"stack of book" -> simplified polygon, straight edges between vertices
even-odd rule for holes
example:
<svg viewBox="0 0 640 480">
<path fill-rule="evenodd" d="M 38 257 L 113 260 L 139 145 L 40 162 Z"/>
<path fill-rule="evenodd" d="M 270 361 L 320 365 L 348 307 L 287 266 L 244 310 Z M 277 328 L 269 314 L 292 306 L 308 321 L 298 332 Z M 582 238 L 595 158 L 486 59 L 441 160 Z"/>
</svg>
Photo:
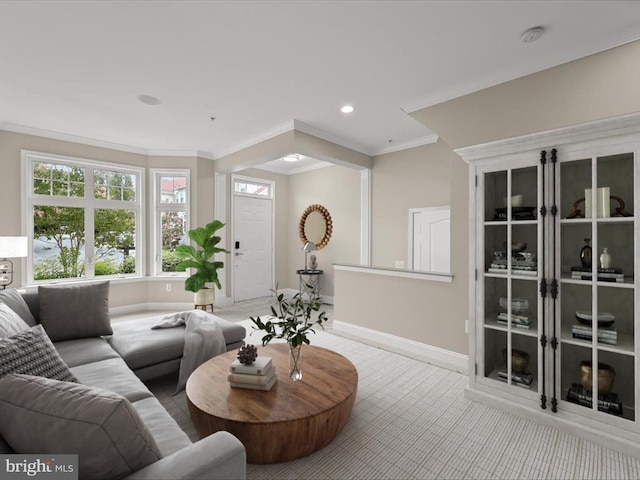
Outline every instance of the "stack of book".
<svg viewBox="0 0 640 480">
<path fill-rule="evenodd" d="M 622 416 L 622 404 L 619 400 L 618 395 L 614 393 L 609 393 L 607 394 L 599 394 L 597 399 L 598 405 L 598 410 L 615 415 Z M 587 407 L 591 409 L 593 400 L 592 393 L 584 389 L 584 387 L 580 384 L 573 383 L 567 394 L 567 401 Z"/>
<path fill-rule="evenodd" d="M 231 387 L 267 391 L 271 389 L 277 379 L 276 369 L 272 362 L 271 357 L 258 356 L 252 364 L 248 365 L 242 364 L 236 358 L 230 366 L 230 372 L 227 377 Z"/>
<path fill-rule="evenodd" d="M 599 327 L 597 331 L 598 338 L 598 342 L 613 345 L 617 345 L 617 332 L 615 328 L 611 327 L 605 328 Z M 582 339 L 591 341 L 593 336 L 593 330 L 591 326 L 576 324 L 572 326 L 572 334 L 573 338 Z"/>
<path fill-rule="evenodd" d="M 529 329 L 532 323 L 532 322 L 527 315 L 523 315 L 511 314 L 511 326 L 522 329 Z M 497 314 L 497 323 L 503 325 L 508 325 L 509 321 L 509 316 L 506 312 L 502 312 Z"/>
<path fill-rule="evenodd" d="M 597 279 L 598 281 L 617 282 L 624 282 L 624 278 L 623 269 L 619 268 L 598 268 Z M 573 266 L 571 270 L 572 279 L 591 280 L 593 275 L 591 268 L 586 268 L 579 266 Z"/>
<path fill-rule="evenodd" d="M 511 380 L 512 384 L 526 388 L 530 389 L 534 378 L 533 374 L 529 373 L 511 373 Z M 500 380 L 507 382 L 508 375 L 506 370 L 499 370 L 497 375 Z"/>
</svg>

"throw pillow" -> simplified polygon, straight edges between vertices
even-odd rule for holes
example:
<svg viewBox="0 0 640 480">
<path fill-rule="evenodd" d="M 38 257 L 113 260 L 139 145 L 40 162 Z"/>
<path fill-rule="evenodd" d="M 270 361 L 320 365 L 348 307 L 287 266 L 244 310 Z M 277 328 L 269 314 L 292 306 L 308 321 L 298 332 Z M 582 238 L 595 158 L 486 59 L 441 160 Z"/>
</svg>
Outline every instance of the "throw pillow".
<svg viewBox="0 0 640 480">
<path fill-rule="evenodd" d="M 22 295 L 15 289 L 4 289 L 0 291 L 0 303 L 6 304 L 10 308 L 20 316 L 29 326 L 34 326 L 38 324 L 34 317 Z"/>
<path fill-rule="evenodd" d="M 10 373 L 17 373 L 35 375 L 65 381 L 78 382 L 58 353 L 40 324 L 7 339 L 0 339 L 0 379 Z"/>
<path fill-rule="evenodd" d="M 87 386 L 25 375 L 11 374 L 0 380 L 0 434 L 16 453 L 67 454 L 77 454 L 79 463 L 79 477 L 85 479 L 121 479 L 162 458 L 157 444 L 132 404 L 126 399 L 118 394 Z"/>
<path fill-rule="evenodd" d="M 56 286 L 39 286 L 40 321 L 53 342 L 70 339 L 108 335 L 113 333 L 110 322 L 109 309 L 109 281 L 97 283 Z"/>
<path fill-rule="evenodd" d="M 6 305 L 7 304 L 0 303 L 0 338 L 7 338 L 29 329 L 29 327 L 20 316 Z"/>
</svg>

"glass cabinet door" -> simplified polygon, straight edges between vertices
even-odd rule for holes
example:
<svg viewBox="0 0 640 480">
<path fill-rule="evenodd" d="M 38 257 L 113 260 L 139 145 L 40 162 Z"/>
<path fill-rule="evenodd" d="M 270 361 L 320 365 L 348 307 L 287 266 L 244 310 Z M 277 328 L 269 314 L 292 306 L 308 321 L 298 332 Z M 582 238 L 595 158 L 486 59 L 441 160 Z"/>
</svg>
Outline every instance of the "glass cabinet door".
<svg viewBox="0 0 640 480">
<path fill-rule="evenodd" d="M 635 160 L 633 152 L 565 161 L 559 160 L 559 242 L 556 246 L 559 258 L 556 274 L 560 280 L 557 310 L 560 324 L 559 347 L 559 394 L 564 403 L 563 408 L 582 414 L 619 417 L 622 421 L 635 421 L 636 389 L 636 357 L 634 344 L 636 308 L 635 275 L 636 261 L 635 248 L 635 219 L 633 215 Z M 602 418 L 611 422 L 619 421 L 606 417 Z"/>
<path fill-rule="evenodd" d="M 481 337 L 483 357 L 481 376 L 488 380 L 520 392 L 537 392 L 540 381 L 541 370 L 538 338 L 540 325 L 539 313 L 540 309 L 538 256 L 542 245 L 539 214 L 540 182 L 539 166 L 524 167 L 483 173 L 483 238 L 481 242 L 484 252 L 484 267 L 480 284 L 482 291 L 481 299 L 484 318 Z"/>
</svg>

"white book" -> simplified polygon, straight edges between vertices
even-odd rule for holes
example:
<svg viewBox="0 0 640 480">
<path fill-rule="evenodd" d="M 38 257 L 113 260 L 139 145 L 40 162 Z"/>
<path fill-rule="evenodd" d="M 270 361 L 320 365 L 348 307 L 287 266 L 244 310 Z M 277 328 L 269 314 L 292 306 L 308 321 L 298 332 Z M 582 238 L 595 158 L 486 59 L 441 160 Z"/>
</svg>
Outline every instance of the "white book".
<svg viewBox="0 0 640 480">
<path fill-rule="evenodd" d="M 263 375 L 268 372 L 269 368 L 272 364 L 272 357 L 258 356 L 252 364 L 248 365 L 243 364 L 237 359 L 234 360 L 230 366 L 230 373 L 240 373 L 254 375 Z"/>
<path fill-rule="evenodd" d="M 232 383 L 252 384 L 257 385 L 267 385 L 276 374 L 276 371 L 274 366 L 270 364 L 267 371 L 264 375 L 258 375 L 238 373 L 229 373 L 227 377 L 228 381 Z"/>
<path fill-rule="evenodd" d="M 233 388 L 246 389 L 266 391 L 270 390 L 277 380 L 277 375 L 274 375 L 269 382 L 265 385 L 247 384 L 232 382 L 230 382 L 230 386 Z"/>
</svg>

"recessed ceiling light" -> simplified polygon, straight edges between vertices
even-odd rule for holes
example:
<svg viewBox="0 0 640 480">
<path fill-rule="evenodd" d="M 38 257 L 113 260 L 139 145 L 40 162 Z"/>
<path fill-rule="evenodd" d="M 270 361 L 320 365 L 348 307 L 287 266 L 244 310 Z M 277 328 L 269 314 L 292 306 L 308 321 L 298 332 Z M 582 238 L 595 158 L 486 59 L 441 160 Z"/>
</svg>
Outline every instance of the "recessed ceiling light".
<svg viewBox="0 0 640 480">
<path fill-rule="evenodd" d="M 543 35 L 544 31 L 543 27 L 539 26 L 528 29 L 521 36 L 521 40 L 525 43 L 531 43 L 537 40 Z"/>
<path fill-rule="evenodd" d="M 145 104 L 148 105 L 157 105 L 163 103 L 158 98 L 148 95 L 138 95 L 137 98 L 140 102 Z"/>
<path fill-rule="evenodd" d="M 354 107 L 350 105 L 345 105 L 341 107 L 341 112 L 344 113 L 351 113 L 354 111 Z"/>
<path fill-rule="evenodd" d="M 284 161 L 289 162 L 297 162 L 299 159 L 299 155 L 297 154 L 291 154 L 284 157 L 283 158 Z"/>
</svg>

